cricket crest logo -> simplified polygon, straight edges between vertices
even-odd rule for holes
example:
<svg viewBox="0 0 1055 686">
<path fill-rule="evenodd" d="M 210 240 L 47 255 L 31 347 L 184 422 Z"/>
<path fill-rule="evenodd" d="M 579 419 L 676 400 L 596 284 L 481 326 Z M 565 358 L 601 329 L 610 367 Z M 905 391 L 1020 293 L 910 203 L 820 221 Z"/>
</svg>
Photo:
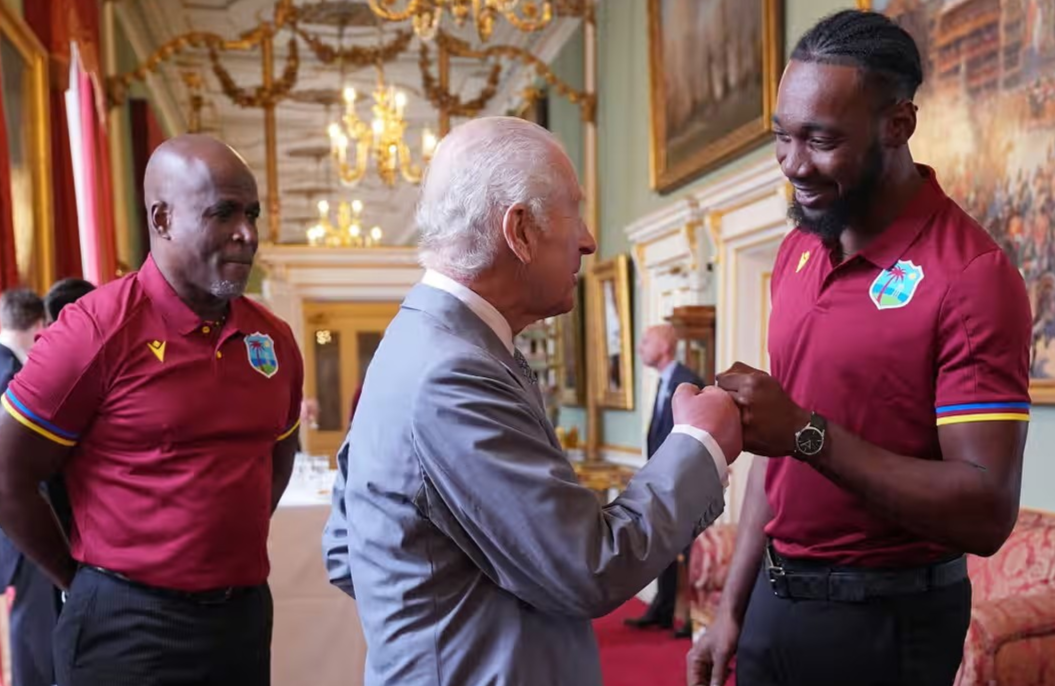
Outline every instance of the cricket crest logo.
<svg viewBox="0 0 1055 686">
<path fill-rule="evenodd" d="M 869 292 L 870 299 L 879 310 L 900 308 L 906 306 L 912 300 L 924 277 L 923 268 L 908 260 L 899 260 L 894 266 L 881 272 L 872 283 Z"/>
<path fill-rule="evenodd" d="M 248 359 L 252 368 L 266 377 L 271 378 L 276 374 L 279 368 L 274 341 L 270 335 L 257 332 L 245 337 L 244 341 L 247 349 Z"/>
</svg>

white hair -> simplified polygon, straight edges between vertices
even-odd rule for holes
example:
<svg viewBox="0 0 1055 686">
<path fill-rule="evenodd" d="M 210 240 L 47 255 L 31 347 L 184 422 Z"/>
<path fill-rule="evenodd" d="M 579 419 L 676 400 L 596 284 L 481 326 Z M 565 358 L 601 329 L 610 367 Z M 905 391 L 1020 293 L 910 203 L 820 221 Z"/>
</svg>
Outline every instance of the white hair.
<svg viewBox="0 0 1055 686">
<path fill-rule="evenodd" d="M 507 209 L 517 203 L 525 204 L 537 225 L 544 227 L 548 209 L 561 192 L 568 193 L 568 176 L 556 167 L 561 146 L 550 132 L 525 120 L 508 117 L 494 117 L 471 121 L 454 130 L 440 145 L 423 182 L 415 219 L 419 233 L 419 260 L 424 268 L 441 270 L 462 278 L 472 279 L 493 265 L 503 244 L 502 222 Z"/>
</svg>

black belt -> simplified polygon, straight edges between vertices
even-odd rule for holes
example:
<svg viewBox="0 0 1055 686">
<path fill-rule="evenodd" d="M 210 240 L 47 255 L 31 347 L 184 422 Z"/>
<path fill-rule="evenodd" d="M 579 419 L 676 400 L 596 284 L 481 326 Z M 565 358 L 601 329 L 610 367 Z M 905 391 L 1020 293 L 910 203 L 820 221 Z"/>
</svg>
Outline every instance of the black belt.
<svg viewBox="0 0 1055 686">
<path fill-rule="evenodd" d="M 803 561 L 790 560 L 782 557 L 774 550 L 771 542 L 767 542 L 764 563 L 768 578 L 775 595 L 782 598 L 808 600 L 823 600 L 841 602 L 862 602 L 876 598 L 920 593 L 958 583 L 968 578 L 966 556 L 961 556 L 948 561 L 928 566 L 893 570 L 829 567 Z"/>
<path fill-rule="evenodd" d="M 206 605 L 223 604 L 234 598 L 257 588 L 252 586 L 228 587 L 195 592 L 185 591 L 155 587 L 135 581 L 118 572 L 93 565 L 80 565 L 81 568 L 103 575 L 127 585 L 143 590 L 154 595 Z"/>
</svg>

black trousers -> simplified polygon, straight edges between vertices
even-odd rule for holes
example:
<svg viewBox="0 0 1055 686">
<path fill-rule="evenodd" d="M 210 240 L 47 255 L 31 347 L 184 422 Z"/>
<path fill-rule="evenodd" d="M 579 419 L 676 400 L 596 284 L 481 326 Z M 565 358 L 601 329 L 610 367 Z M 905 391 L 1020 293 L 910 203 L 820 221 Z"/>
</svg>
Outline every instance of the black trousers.
<svg viewBox="0 0 1055 686">
<path fill-rule="evenodd" d="M 917 594 L 887 597 L 858 603 L 784 599 L 774 596 L 763 566 L 751 596 L 737 650 L 736 674 L 738 686 L 952 686 L 961 660 L 964 641 L 970 620 L 971 588 L 969 580 Z"/>
<path fill-rule="evenodd" d="M 663 571 L 657 579 L 657 591 L 649 607 L 647 614 L 650 618 L 658 622 L 662 625 L 672 625 L 676 603 L 678 564 L 676 559 Z"/>
<path fill-rule="evenodd" d="M 59 611 L 55 588 L 43 571 L 27 558 L 23 557 L 19 563 L 12 584 L 15 589 L 15 600 L 11 610 L 11 622 L 10 641 L 12 664 L 12 678 L 14 686 L 51 686 L 55 683 L 52 654 L 52 634 L 55 628 Z"/>
<path fill-rule="evenodd" d="M 81 568 L 75 577 L 53 637 L 57 686 L 270 686 L 270 649 L 273 611 L 272 598 L 266 585 L 237 592 L 225 601 L 208 604 L 169 596 L 124 582 L 88 568 Z"/>
</svg>

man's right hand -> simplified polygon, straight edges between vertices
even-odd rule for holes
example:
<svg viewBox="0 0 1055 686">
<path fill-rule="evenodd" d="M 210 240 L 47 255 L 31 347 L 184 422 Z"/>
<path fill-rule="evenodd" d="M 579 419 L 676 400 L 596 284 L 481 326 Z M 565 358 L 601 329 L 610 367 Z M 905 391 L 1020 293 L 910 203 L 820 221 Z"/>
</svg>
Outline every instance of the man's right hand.
<svg viewBox="0 0 1055 686">
<path fill-rule="evenodd" d="M 729 662 L 735 653 L 740 633 L 740 625 L 730 615 L 720 615 L 717 620 L 698 641 L 694 643 L 687 656 L 687 686 L 723 686 L 727 677 Z"/>
<path fill-rule="evenodd" d="M 672 411 L 675 424 L 687 424 L 709 433 L 721 448 L 728 464 L 732 464 L 742 451 L 742 428 L 740 412 L 737 406 L 729 394 L 714 386 L 704 387 L 702 391 L 692 384 L 684 383 L 678 386 L 672 398 Z"/>
</svg>

